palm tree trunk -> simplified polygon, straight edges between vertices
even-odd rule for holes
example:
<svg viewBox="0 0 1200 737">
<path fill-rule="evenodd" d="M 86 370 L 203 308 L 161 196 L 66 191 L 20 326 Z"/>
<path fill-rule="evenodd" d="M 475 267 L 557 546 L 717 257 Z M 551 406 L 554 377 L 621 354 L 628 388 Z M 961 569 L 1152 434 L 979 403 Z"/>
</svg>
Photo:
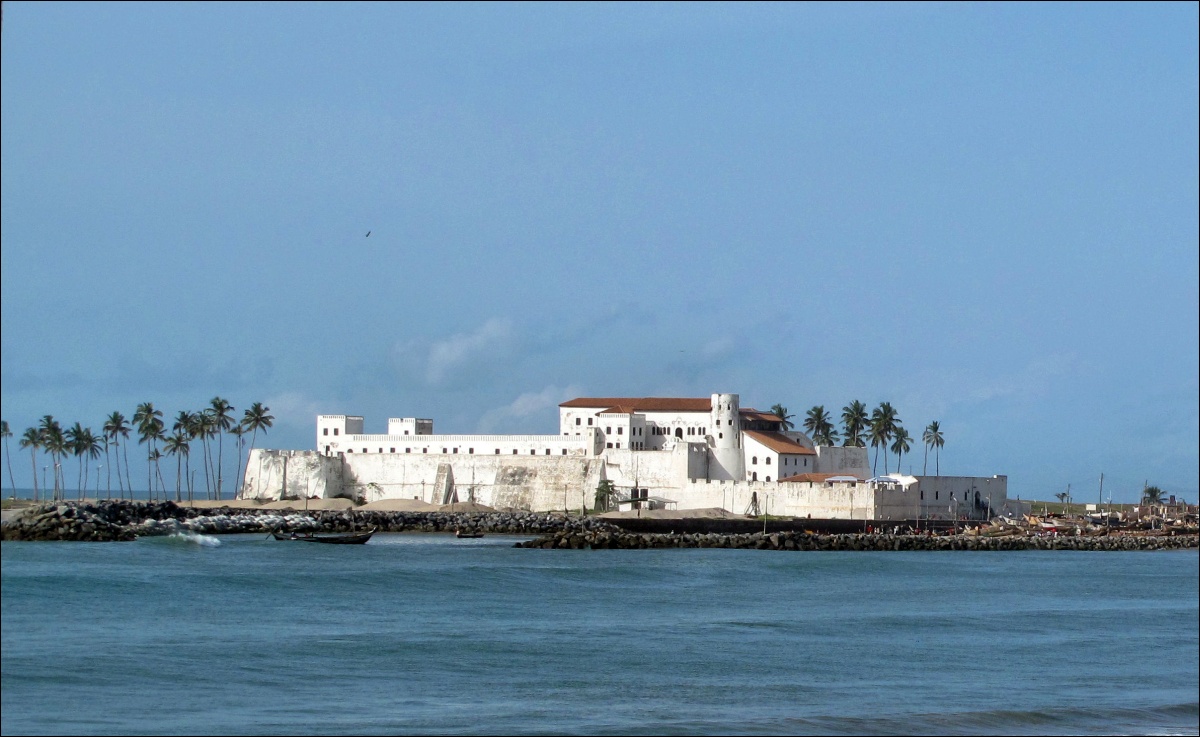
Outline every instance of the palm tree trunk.
<svg viewBox="0 0 1200 737">
<path fill-rule="evenodd" d="M 39 492 L 37 476 L 36 451 L 36 448 L 30 446 L 31 458 L 31 464 L 33 475 L 33 483 L 34 493 L 33 498 L 34 502 L 39 501 Z"/>
<path fill-rule="evenodd" d="M 220 429 L 218 433 L 219 448 L 217 470 L 217 499 L 220 500 L 222 496 L 223 470 L 222 458 L 223 454 L 223 439 L 224 431 Z"/>
<path fill-rule="evenodd" d="M 929 447 L 926 443 L 925 447 L 923 467 L 923 471 L 922 474 L 923 476 L 927 474 L 927 467 L 928 451 Z"/>
<path fill-rule="evenodd" d="M 177 453 L 177 490 L 176 499 L 177 503 L 182 503 L 181 480 L 181 458 L 179 458 Z"/>
</svg>

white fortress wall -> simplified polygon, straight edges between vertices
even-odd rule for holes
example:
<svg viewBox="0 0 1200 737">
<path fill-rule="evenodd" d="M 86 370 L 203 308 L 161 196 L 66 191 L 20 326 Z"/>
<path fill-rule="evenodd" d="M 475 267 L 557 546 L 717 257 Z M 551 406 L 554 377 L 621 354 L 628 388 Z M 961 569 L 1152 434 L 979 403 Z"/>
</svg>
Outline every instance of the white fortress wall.
<svg viewBox="0 0 1200 737">
<path fill-rule="evenodd" d="M 334 497 L 347 495 L 343 487 L 343 469 L 341 461 L 335 457 L 329 457 L 315 451 L 253 449 L 250 453 L 245 471 L 240 498 L 275 500 L 285 497 Z"/>
<path fill-rule="evenodd" d="M 594 496 L 602 471 L 602 461 L 594 456 L 497 455 L 361 454 L 343 456 L 346 471 L 344 487 L 356 497 L 368 503 L 384 499 L 416 499 L 433 504 L 445 504 L 446 474 L 453 496 L 450 501 L 466 502 L 470 500 L 497 508 L 517 508 L 538 511 L 589 508 L 594 507 Z"/>
<path fill-rule="evenodd" d="M 866 448 L 858 447 L 830 446 L 816 446 L 817 453 L 815 473 L 831 473 L 841 475 L 849 475 L 865 478 L 871 477 L 870 467 Z"/>
<path fill-rule="evenodd" d="M 996 514 L 1004 513 L 1007 502 L 1007 476 L 999 475 L 990 477 L 936 476 L 916 476 L 922 516 L 937 519 L 950 519 L 960 516 L 968 516 L 978 509 L 975 501 L 977 497 L 985 513 L 989 507 Z"/>
<path fill-rule="evenodd" d="M 884 490 L 868 484 L 771 482 L 692 480 L 677 492 L 678 509 L 723 508 L 738 515 L 750 511 L 753 498 L 757 497 L 760 512 L 774 516 L 822 519 L 911 519 L 915 517 L 916 505 L 908 500 L 917 498 L 915 492 Z"/>
</svg>

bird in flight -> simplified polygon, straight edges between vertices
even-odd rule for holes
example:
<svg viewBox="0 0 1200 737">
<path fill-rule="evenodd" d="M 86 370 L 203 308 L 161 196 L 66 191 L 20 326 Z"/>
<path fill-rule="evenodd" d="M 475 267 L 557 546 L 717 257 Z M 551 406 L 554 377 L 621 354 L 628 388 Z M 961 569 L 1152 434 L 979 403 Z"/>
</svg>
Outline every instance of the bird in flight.
<svg viewBox="0 0 1200 737">
<path fill-rule="evenodd" d="M 369 237 L 370 236 L 372 231 L 368 231 L 365 236 L 365 237 Z"/>
</svg>

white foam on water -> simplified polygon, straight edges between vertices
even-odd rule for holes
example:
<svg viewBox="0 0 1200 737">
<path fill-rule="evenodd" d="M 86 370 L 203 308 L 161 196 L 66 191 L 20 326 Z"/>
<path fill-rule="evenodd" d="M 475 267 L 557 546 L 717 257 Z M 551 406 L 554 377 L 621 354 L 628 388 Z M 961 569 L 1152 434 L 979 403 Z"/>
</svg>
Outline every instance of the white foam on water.
<svg viewBox="0 0 1200 737">
<path fill-rule="evenodd" d="M 220 539 L 212 536 L 188 531 L 173 533 L 167 537 L 173 541 L 182 542 L 197 545 L 203 547 L 217 547 L 221 545 Z"/>
</svg>

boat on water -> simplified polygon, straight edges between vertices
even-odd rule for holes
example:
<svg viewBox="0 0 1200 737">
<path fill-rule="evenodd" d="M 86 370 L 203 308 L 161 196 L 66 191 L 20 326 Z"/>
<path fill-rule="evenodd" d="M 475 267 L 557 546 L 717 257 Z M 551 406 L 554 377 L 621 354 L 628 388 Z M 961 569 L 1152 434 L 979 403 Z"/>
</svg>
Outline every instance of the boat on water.
<svg viewBox="0 0 1200 737">
<path fill-rule="evenodd" d="M 292 532 L 288 533 L 278 532 L 271 533 L 276 541 L 293 541 L 332 544 L 365 544 L 378 529 L 374 528 L 367 532 L 318 535 L 308 532 Z"/>
<path fill-rule="evenodd" d="M 456 529 L 455 533 L 457 538 L 464 539 L 476 539 L 484 537 L 484 533 L 481 531 L 477 531 Z"/>
</svg>

